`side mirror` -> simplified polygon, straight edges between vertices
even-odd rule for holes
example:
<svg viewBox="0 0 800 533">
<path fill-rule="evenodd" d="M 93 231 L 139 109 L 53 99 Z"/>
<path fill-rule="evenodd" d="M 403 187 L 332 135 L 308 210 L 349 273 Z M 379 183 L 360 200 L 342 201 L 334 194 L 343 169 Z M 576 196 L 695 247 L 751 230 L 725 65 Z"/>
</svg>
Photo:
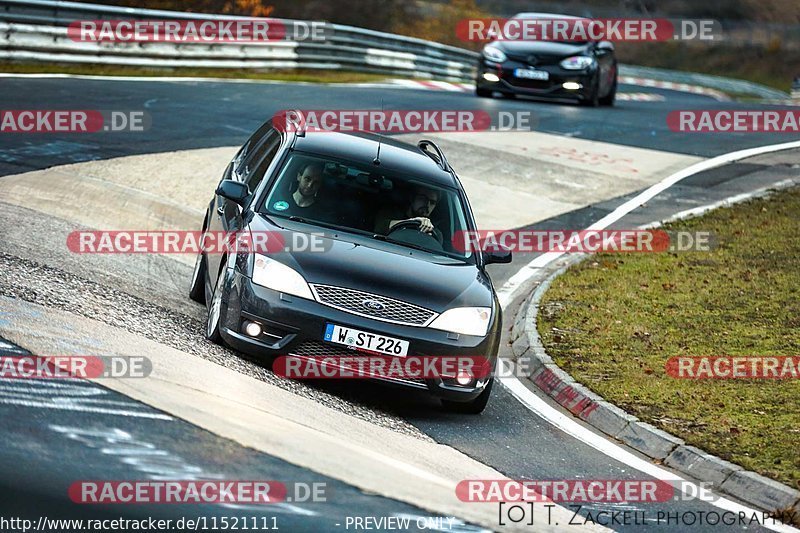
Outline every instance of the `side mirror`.
<svg viewBox="0 0 800 533">
<path fill-rule="evenodd" d="M 216 190 L 216 194 L 233 202 L 241 206 L 243 206 L 250 195 L 249 187 L 244 183 L 233 180 L 223 180 Z"/>
<path fill-rule="evenodd" d="M 596 49 L 600 51 L 611 52 L 615 51 L 615 47 L 613 43 L 609 41 L 601 41 L 596 44 Z"/>
<path fill-rule="evenodd" d="M 507 264 L 512 262 L 512 252 L 507 249 L 500 249 L 495 251 L 490 252 L 484 251 L 483 254 L 484 262 L 486 265 L 493 264 Z"/>
</svg>

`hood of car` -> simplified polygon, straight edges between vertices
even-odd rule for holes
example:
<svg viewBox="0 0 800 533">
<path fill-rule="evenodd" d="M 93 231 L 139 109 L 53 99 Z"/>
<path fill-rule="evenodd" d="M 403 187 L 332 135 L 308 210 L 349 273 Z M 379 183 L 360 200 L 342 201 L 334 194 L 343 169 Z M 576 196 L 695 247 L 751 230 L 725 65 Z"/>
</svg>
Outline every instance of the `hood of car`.
<svg viewBox="0 0 800 533">
<path fill-rule="evenodd" d="M 527 54 L 539 54 L 547 56 L 567 57 L 584 54 L 591 47 L 591 43 L 564 43 L 548 41 L 495 41 L 490 44 L 509 54 L 516 56 Z"/>
<path fill-rule="evenodd" d="M 439 313 L 454 307 L 492 307 L 493 293 L 489 279 L 476 265 L 464 263 L 394 244 L 320 228 L 310 229 L 308 225 L 281 219 L 275 219 L 286 231 L 307 234 L 311 232 L 319 235 L 316 242 L 325 251 L 294 251 L 277 253 L 269 256 L 299 271 L 309 283 L 353 289 L 410 303 Z M 256 216 L 250 225 L 252 231 L 272 231 L 277 229 L 261 216 Z"/>
</svg>

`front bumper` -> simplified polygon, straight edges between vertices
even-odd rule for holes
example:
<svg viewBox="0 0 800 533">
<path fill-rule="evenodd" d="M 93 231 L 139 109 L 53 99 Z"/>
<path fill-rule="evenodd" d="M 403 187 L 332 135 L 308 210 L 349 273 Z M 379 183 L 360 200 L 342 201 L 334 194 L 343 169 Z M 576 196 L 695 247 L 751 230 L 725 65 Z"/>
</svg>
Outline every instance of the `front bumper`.
<svg viewBox="0 0 800 533">
<path fill-rule="evenodd" d="M 228 269 L 221 312 L 221 335 L 227 343 L 238 350 L 256 357 L 273 357 L 290 355 L 303 358 L 349 356 L 360 354 L 343 346 L 323 341 L 327 324 L 334 324 L 410 341 L 408 355 L 421 357 L 466 356 L 486 358 L 493 369 L 496 363 L 500 332 L 499 310 L 486 337 L 455 335 L 433 329 L 388 323 L 348 313 L 317 302 L 282 293 L 253 284 L 251 280 L 236 270 Z M 454 401 L 471 401 L 481 394 L 487 383 L 487 378 L 480 379 L 472 386 L 463 387 L 442 378 L 419 379 L 378 378 L 391 384 L 426 390 L 438 398 Z M 243 330 L 244 321 L 256 322 L 262 326 L 263 333 L 257 338 L 250 337 Z"/>
<path fill-rule="evenodd" d="M 489 90 L 509 94 L 547 98 L 578 100 L 582 101 L 591 99 L 596 80 L 597 71 L 595 67 L 580 71 L 562 69 L 559 65 L 547 65 L 532 67 L 524 63 L 508 59 L 505 63 L 495 63 L 480 58 L 477 69 L 476 87 L 481 90 Z M 514 74 L 515 69 L 534 69 L 548 72 L 549 79 L 545 81 L 517 78 Z M 564 83 L 576 83 L 581 86 L 577 89 L 568 89 L 564 87 Z M 497 77 L 499 81 L 489 81 L 483 77 L 488 73 Z"/>
</svg>

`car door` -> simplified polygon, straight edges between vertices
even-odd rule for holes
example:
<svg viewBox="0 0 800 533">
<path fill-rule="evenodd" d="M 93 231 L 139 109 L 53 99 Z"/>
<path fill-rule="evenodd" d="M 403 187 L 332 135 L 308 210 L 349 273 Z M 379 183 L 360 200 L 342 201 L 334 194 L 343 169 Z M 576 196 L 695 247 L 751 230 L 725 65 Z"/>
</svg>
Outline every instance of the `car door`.
<svg viewBox="0 0 800 533">
<path fill-rule="evenodd" d="M 251 195 L 260 183 L 268 166 L 265 162 L 272 160 L 280 147 L 281 137 L 269 121 L 257 131 L 243 147 L 227 168 L 223 178 L 242 182 L 247 184 Z M 219 195 L 215 195 L 211 208 L 211 212 L 208 230 L 218 235 L 223 234 L 231 234 L 242 229 L 243 220 L 241 206 Z M 209 290 L 215 286 L 218 274 L 221 270 L 222 253 L 207 255 Z"/>
</svg>

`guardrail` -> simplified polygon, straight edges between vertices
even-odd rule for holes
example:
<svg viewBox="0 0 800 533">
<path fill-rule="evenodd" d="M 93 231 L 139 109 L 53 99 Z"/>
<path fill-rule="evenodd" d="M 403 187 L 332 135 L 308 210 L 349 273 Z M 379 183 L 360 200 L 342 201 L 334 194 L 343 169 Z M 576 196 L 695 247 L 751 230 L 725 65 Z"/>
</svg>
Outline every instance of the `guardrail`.
<svg viewBox="0 0 800 533">
<path fill-rule="evenodd" d="M 473 80 L 478 53 L 433 42 L 355 27 L 332 24 L 325 25 L 330 31 L 323 40 L 273 41 L 246 43 L 177 43 L 155 42 L 128 43 L 78 42 L 68 36 L 66 26 L 79 19 L 118 20 L 243 20 L 247 17 L 149 10 L 50 0 L 0 0 L 0 59 L 142 66 L 271 69 L 286 68 L 341 70 L 462 81 Z M 288 25 L 297 21 L 281 20 Z"/>
</svg>

